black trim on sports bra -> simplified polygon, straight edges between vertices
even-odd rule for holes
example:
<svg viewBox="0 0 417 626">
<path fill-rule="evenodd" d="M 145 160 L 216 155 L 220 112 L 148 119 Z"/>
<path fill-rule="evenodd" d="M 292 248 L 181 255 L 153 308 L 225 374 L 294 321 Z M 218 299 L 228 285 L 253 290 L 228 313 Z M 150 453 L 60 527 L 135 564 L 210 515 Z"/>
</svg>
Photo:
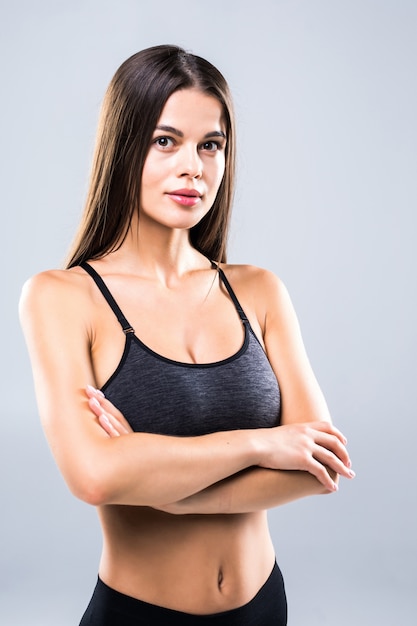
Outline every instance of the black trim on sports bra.
<svg viewBox="0 0 417 626">
<path fill-rule="evenodd" d="M 86 262 L 79 264 L 93 279 L 99 289 L 109 305 L 115 314 L 125 334 L 131 333 L 135 333 L 134 329 L 124 316 L 120 308 L 113 297 L 102 278 L 96 271 L 93 267 Z"/>
</svg>

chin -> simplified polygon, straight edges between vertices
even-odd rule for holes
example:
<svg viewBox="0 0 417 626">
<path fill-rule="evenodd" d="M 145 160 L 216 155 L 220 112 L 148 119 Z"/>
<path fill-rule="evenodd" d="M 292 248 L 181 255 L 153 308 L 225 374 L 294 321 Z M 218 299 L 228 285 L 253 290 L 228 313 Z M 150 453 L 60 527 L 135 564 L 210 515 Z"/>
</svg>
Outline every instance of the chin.
<svg viewBox="0 0 417 626">
<path fill-rule="evenodd" d="M 200 212 L 197 214 L 189 214 L 185 216 L 182 216 L 177 219 L 170 220 L 165 222 L 165 225 L 169 228 L 177 229 L 182 230 L 189 230 L 196 226 L 205 216 L 208 212 Z"/>
</svg>

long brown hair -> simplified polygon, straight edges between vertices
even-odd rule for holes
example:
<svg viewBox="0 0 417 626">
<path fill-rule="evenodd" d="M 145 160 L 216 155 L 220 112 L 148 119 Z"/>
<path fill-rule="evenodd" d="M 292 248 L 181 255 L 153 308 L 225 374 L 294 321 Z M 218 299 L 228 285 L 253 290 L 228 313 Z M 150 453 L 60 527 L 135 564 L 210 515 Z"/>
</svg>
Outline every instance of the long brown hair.
<svg viewBox="0 0 417 626">
<path fill-rule="evenodd" d="M 88 259 L 99 258 L 119 248 L 126 237 L 133 213 L 138 208 L 143 167 L 157 122 L 170 95 L 181 89 L 193 87 L 217 98 L 222 105 L 227 135 L 225 172 L 215 200 L 209 212 L 190 232 L 190 241 L 194 247 L 210 258 L 224 262 L 226 258 L 226 247 L 234 185 L 235 163 L 235 136 L 233 106 L 227 82 L 219 71 L 205 59 L 189 53 L 176 46 L 162 45 L 145 49 L 127 59 L 116 72 L 106 92 L 100 117 L 89 189 L 83 216 L 65 267 L 73 267 Z"/>
</svg>

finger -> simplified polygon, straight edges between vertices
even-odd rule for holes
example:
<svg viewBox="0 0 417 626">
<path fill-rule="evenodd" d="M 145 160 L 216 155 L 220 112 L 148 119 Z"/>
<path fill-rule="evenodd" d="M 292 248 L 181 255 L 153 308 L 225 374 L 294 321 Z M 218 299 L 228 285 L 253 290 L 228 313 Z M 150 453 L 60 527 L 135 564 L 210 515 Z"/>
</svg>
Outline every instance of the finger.
<svg viewBox="0 0 417 626">
<path fill-rule="evenodd" d="M 120 411 L 107 399 L 102 391 L 90 385 L 87 385 L 86 390 L 87 396 L 91 399 L 95 399 L 106 413 L 111 415 L 117 418 L 124 426 L 130 433 L 131 429 L 129 424 Z M 97 410 L 97 405 L 95 405 L 95 406 Z"/>
<path fill-rule="evenodd" d="M 103 411 L 103 410 L 99 402 L 96 397 L 92 397 L 88 399 L 88 404 L 90 408 L 97 417 L 101 417 L 100 416 Z"/>
<path fill-rule="evenodd" d="M 124 416 L 121 411 L 114 406 L 110 401 L 103 396 L 98 398 L 97 399 L 104 412 L 109 415 L 117 419 L 119 423 L 123 426 L 126 432 L 132 432 L 132 429 L 129 423 Z"/>
<path fill-rule="evenodd" d="M 107 416 L 107 417 L 111 422 L 113 426 L 117 429 L 120 427 L 122 430 L 128 432 L 125 425 L 121 421 L 119 417 L 120 415 L 124 419 L 122 415 L 114 406 L 109 403 L 112 412 L 106 411 L 104 404 L 104 402 L 100 402 L 96 397 L 92 397 L 88 399 L 88 404 L 98 418 L 104 412 Z M 113 415 L 111 412 L 117 413 L 117 415 Z"/>
<path fill-rule="evenodd" d="M 339 439 L 332 435 L 328 435 L 327 433 L 321 433 L 315 437 L 315 443 L 328 450 L 332 452 L 343 462 L 346 467 L 351 467 L 351 463 L 348 452 L 345 446 L 341 443 Z"/>
<path fill-rule="evenodd" d="M 122 414 L 110 401 L 106 399 L 104 393 L 100 390 L 90 385 L 87 385 L 86 390 L 87 396 L 91 399 L 96 399 L 105 412 L 110 413 L 115 416 L 120 420 L 124 419 Z"/>
<path fill-rule="evenodd" d="M 103 410 L 107 413 L 109 413 L 120 421 L 125 421 L 124 417 L 120 411 L 108 400 L 104 397 L 100 398 L 97 398 L 97 399 L 101 406 Z"/>
<path fill-rule="evenodd" d="M 318 461 L 323 465 L 328 467 L 340 475 L 350 479 L 355 477 L 354 471 L 348 467 L 336 456 L 330 451 L 318 445 L 313 451 L 313 455 L 316 461 Z"/>
<path fill-rule="evenodd" d="M 112 425 L 118 432 L 120 434 L 128 434 L 133 432 L 129 424 L 125 419 L 121 412 L 116 409 L 110 402 L 101 397 L 92 396 L 88 401 L 89 406 L 95 415 L 99 418 L 103 412 Z M 109 409 L 106 408 L 108 405 Z"/>
<path fill-rule="evenodd" d="M 341 431 L 332 424 L 328 422 L 314 422 L 309 424 L 310 427 L 318 431 L 325 432 L 335 436 L 341 441 L 343 445 L 347 445 L 347 440 Z"/>
<path fill-rule="evenodd" d="M 90 397 L 100 397 L 104 398 L 104 395 L 102 391 L 96 388 L 91 385 L 87 385 L 86 388 L 86 392 L 89 398 Z"/>
<path fill-rule="evenodd" d="M 129 430 L 125 427 L 123 423 L 120 422 L 118 418 L 117 418 L 111 414 L 104 412 L 103 412 L 106 416 L 113 427 L 119 434 L 127 434 L 132 431 L 130 430 L 132 429 Z"/>
<path fill-rule="evenodd" d="M 105 425 L 105 429 L 109 434 L 113 434 L 115 430 L 119 435 L 124 434 L 128 434 L 132 430 L 127 429 L 118 419 L 110 413 L 106 413 L 96 399 L 97 398 L 92 398 L 89 400 L 89 404 L 97 417 L 98 416 L 100 425 Z M 100 418 L 104 422 L 101 424 Z M 111 427 L 111 431 L 109 433 L 109 427 Z"/>
<path fill-rule="evenodd" d="M 118 432 L 110 421 L 108 417 L 103 413 L 101 413 L 98 418 L 100 425 L 107 433 L 110 437 L 116 437 L 120 436 L 119 432 Z"/>
<path fill-rule="evenodd" d="M 324 465 L 317 461 L 316 459 L 312 458 L 311 462 L 307 471 L 315 477 L 328 491 L 333 492 L 338 491 L 338 485 L 333 480 L 324 466 Z"/>
</svg>

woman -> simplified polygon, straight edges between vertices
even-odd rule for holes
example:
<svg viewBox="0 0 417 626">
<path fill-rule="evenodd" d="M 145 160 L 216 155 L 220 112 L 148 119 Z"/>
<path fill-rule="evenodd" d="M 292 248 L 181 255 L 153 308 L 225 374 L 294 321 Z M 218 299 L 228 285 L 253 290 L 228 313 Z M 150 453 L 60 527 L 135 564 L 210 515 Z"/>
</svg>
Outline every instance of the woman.
<svg viewBox="0 0 417 626">
<path fill-rule="evenodd" d="M 227 265 L 225 247 L 233 190 L 235 130 L 229 89 L 222 75 L 206 61 L 174 46 L 159 46 L 142 51 L 126 61 L 115 74 L 104 101 L 87 205 L 67 269 L 39 274 L 24 287 L 20 313 L 31 356 L 40 414 L 51 448 L 70 489 L 79 498 L 98 507 L 104 539 L 97 586 L 81 624 L 129 626 L 139 624 L 281 625 L 286 623 L 286 595 L 268 530 L 266 510 L 300 497 L 336 491 L 338 476 L 353 477 L 343 435 L 333 425 L 305 353 L 296 318 L 284 286 L 272 273 L 254 267 Z"/>
</svg>

